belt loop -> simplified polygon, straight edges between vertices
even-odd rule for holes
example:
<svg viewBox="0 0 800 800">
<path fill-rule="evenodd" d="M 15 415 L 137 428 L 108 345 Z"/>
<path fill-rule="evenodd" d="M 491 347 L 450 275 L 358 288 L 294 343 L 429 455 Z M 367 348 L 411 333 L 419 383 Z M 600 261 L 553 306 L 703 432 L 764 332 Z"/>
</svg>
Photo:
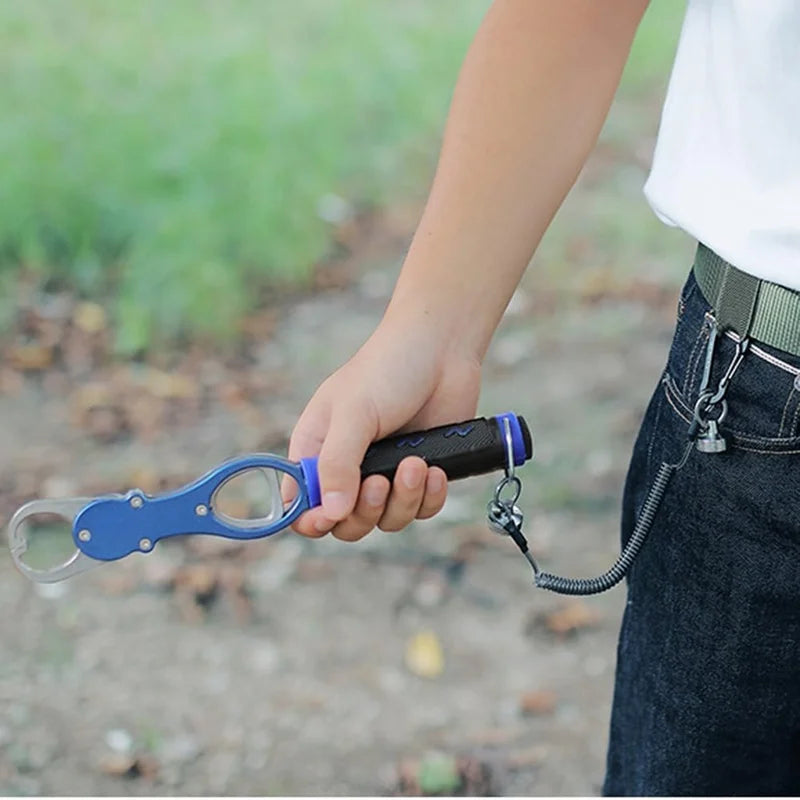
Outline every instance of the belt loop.
<svg viewBox="0 0 800 800">
<path fill-rule="evenodd" d="M 729 264 L 725 263 L 722 278 L 717 296 L 713 304 L 716 312 L 717 320 L 722 330 L 731 329 L 742 338 L 747 338 L 750 333 L 760 289 L 761 281 L 750 274 L 741 271 Z"/>
</svg>

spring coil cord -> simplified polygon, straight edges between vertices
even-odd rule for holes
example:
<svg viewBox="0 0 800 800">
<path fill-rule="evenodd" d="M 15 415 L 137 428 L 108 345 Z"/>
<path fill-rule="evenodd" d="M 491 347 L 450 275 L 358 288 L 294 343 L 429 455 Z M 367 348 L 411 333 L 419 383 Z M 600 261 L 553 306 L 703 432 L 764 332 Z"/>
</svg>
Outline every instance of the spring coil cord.
<svg viewBox="0 0 800 800">
<path fill-rule="evenodd" d="M 633 531 L 618 559 L 608 571 L 594 578 L 568 578 L 540 571 L 532 557 L 529 560 L 534 570 L 534 579 L 537 587 L 566 595 L 589 595 L 603 592 L 611 588 L 621 581 L 629 570 L 647 538 L 669 482 L 674 473 L 684 465 L 694 445 L 690 441 L 680 462 L 673 464 L 662 463 L 645 500 Z"/>
<path fill-rule="evenodd" d="M 494 498 L 487 506 L 488 518 L 494 529 L 508 534 L 515 542 L 533 569 L 535 586 L 563 595 L 582 596 L 604 592 L 617 584 L 625 577 L 645 542 L 672 476 L 685 465 L 700 433 L 711 430 L 716 434 L 716 423 L 721 421 L 727 413 L 727 403 L 724 398 L 730 380 L 740 363 L 750 341 L 745 338 L 739 342 L 735 358 L 722 378 L 715 393 L 707 390 L 717 330 L 715 326 L 709 338 L 704 372 L 693 420 L 687 432 L 688 443 L 680 460 L 673 464 L 663 462 L 659 468 L 644 502 L 633 531 L 617 560 L 610 569 L 601 575 L 591 578 L 569 578 L 541 571 L 529 550 L 528 543 L 521 530 L 522 514 L 514 505 L 521 492 L 521 482 L 514 474 L 511 456 L 505 476 L 496 487 Z M 501 499 L 502 490 L 509 485 L 515 486 L 513 499 Z M 721 404 L 721 414 L 716 420 L 707 418 L 708 411 Z M 506 442 L 510 446 L 510 431 L 506 420 Z"/>
</svg>

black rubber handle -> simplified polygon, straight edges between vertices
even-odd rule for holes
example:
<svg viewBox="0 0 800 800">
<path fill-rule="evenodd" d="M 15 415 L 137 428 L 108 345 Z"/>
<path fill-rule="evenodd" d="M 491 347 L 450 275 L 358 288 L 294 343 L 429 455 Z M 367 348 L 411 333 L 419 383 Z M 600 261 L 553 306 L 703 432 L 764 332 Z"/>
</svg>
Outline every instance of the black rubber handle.
<svg viewBox="0 0 800 800">
<path fill-rule="evenodd" d="M 401 460 L 412 455 L 420 456 L 431 466 L 438 466 L 444 470 L 450 481 L 475 475 L 488 473 L 503 469 L 507 464 L 507 448 L 503 425 L 498 417 L 481 417 L 474 419 L 420 431 L 395 435 L 373 443 L 368 449 L 361 466 L 362 480 L 370 475 L 380 474 L 392 479 Z M 520 429 L 526 460 L 532 456 L 532 440 L 527 424 L 521 416 L 516 416 Z"/>
</svg>

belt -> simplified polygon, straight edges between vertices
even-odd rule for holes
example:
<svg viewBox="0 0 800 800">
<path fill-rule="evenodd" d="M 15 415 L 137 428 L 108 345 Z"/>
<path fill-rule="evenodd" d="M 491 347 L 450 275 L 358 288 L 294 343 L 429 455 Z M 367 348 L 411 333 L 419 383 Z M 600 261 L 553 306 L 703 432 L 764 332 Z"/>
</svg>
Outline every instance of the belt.
<svg viewBox="0 0 800 800">
<path fill-rule="evenodd" d="M 742 337 L 748 337 L 800 357 L 800 293 L 775 283 L 760 279 L 736 268 L 701 243 L 698 247 L 693 267 L 696 280 L 703 295 L 714 311 L 716 319 L 722 330 L 730 329 Z"/>
</svg>

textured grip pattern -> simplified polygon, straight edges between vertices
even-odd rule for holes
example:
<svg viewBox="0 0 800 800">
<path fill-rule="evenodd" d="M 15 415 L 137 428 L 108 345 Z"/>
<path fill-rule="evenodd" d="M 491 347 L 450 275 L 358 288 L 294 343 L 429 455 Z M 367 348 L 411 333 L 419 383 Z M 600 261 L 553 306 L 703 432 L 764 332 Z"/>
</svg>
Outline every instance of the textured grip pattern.
<svg viewBox="0 0 800 800">
<path fill-rule="evenodd" d="M 408 456 L 416 455 L 422 458 L 431 466 L 438 466 L 444 470 L 450 481 L 474 475 L 487 473 L 505 468 L 507 461 L 505 438 L 496 418 L 486 418 L 482 417 L 420 431 L 396 435 L 371 444 L 361 465 L 362 480 L 370 475 L 380 474 L 392 479 L 400 461 Z M 521 426 L 527 434 L 527 428 L 522 418 L 518 417 Z M 525 442 L 529 442 L 529 433 Z"/>
</svg>

